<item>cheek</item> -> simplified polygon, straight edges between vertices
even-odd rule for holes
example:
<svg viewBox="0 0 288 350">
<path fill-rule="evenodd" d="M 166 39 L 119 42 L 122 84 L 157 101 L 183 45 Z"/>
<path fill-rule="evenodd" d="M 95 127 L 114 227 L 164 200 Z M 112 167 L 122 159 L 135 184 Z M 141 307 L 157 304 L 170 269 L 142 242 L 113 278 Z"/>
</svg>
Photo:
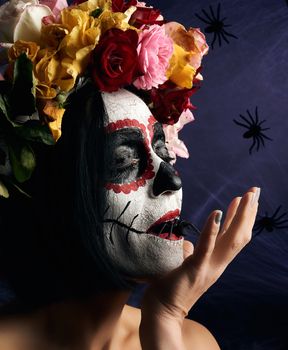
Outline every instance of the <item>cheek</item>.
<svg viewBox="0 0 288 350">
<path fill-rule="evenodd" d="M 112 190 L 106 190 L 107 206 L 107 210 L 104 219 L 110 218 L 114 220 L 117 219 L 126 225 L 129 226 L 131 222 L 137 215 L 139 216 L 143 212 L 143 208 L 145 204 L 145 194 L 142 187 L 136 191 L 132 191 L 128 194 L 122 193 L 116 193 Z"/>
<path fill-rule="evenodd" d="M 137 191 L 133 191 L 128 194 L 121 193 L 117 194 L 112 190 L 106 190 L 107 206 L 104 217 L 104 220 L 117 220 L 129 227 L 133 222 L 133 227 L 140 231 L 146 231 L 150 225 L 166 213 L 170 211 L 178 209 L 181 211 L 182 201 L 182 189 L 179 190 L 171 195 L 164 195 L 156 198 L 151 196 L 152 186 L 153 180 L 149 180 L 145 186 L 140 188 Z"/>
</svg>

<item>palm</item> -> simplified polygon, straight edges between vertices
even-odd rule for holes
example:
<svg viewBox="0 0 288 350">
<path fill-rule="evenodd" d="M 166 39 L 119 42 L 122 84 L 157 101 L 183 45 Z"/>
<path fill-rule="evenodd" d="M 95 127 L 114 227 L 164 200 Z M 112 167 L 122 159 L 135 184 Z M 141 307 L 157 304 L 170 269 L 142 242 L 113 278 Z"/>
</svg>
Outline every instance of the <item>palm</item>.
<svg viewBox="0 0 288 350">
<path fill-rule="evenodd" d="M 201 296 L 220 276 L 229 264 L 245 245 L 250 241 L 258 207 L 258 200 L 257 195 L 254 205 L 251 205 L 251 200 L 257 188 L 253 187 L 242 197 L 236 197 L 229 205 L 224 223 L 220 230 L 220 225 L 215 222 L 215 217 L 219 211 L 215 211 L 211 213 L 201 234 L 194 251 L 191 243 L 186 241 L 184 245 L 184 255 L 185 259 L 182 265 L 157 281 L 152 283 L 145 293 L 142 303 L 142 313 L 146 307 L 162 316 L 183 319 L 187 314 L 190 309 Z"/>
</svg>

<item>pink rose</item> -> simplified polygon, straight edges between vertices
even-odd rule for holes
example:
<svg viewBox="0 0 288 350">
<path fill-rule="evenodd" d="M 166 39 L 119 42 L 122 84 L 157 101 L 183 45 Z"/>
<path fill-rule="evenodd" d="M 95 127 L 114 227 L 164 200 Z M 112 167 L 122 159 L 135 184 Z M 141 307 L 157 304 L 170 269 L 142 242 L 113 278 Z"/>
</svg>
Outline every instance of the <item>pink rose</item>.
<svg viewBox="0 0 288 350">
<path fill-rule="evenodd" d="M 176 156 L 178 156 L 184 158 L 189 158 L 189 153 L 183 141 L 179 140 L 178 135 L 178 134 L 185 124 L 186 124 L 194 120 L 194 117 L 192 113 L 188 108 L 187 110 L 182 113 L 177 123 L 173 125 L 164 125 L 163 127 L 164 135 L 165 133 L 166 144 L 169 154 L 174 160 L 173 165 L 176 161 Z"/>
<path fill-rule="evenodd" d="M 139 89 L 149 90 L 153 87 L 157 87 L 162 84 L 167 80 L 166 74 L 173 51 L 173 41 L 167 36 L 166 36 L 164 28 L 157 25 L 154 25 L 140 32 L 137 50 L 139 59 L 140 67 L 144 75 L 138 78 L 134 81 L 134 85 Z"/>
</svg>

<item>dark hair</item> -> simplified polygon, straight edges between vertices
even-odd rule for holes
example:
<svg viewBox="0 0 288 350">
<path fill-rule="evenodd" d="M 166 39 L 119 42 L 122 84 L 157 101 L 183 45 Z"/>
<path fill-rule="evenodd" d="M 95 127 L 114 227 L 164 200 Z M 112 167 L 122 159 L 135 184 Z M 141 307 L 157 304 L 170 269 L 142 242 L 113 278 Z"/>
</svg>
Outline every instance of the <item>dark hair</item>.
<svg viewBox="0 0 288 350">
<path fill-rule="evenodd" d="M 105 209 L 106 200 L 102 188 L 105 157 L 105 135 L 103 129 L 106 116 L 101 95 L 89 80 L 84 80 L 69 97 L 69 101 L 63 120 L 61 137 L 54 147 L 35 145 L 37 167 L 30 181 L 25 184 L 25 189 L 33 197 L 30 199 L 16 192 L 11 194 L 11 199 L 1 199 L 0 204 L 1 225 L 0 238 L 0 275 L 7 280 L 16 295 L 16 299 L 28 303 L 36 304 L 85 295 L 113 288 L 128 288 L 128 284 L 107 262 L 103 240 L 101 217 Z"/>
</svg>

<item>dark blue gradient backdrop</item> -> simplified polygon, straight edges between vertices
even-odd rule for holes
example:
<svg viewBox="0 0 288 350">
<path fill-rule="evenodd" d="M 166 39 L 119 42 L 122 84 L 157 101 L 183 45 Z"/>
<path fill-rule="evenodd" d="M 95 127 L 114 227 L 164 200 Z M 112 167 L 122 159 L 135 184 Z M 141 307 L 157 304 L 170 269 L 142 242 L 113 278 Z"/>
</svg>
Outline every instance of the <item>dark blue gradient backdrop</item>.
<svg viewBox="0 0 288 350">
<path fill-rule="evenodd" d="M 215 25 L 209 24 L 214 14 L 217 18 L 217 7 L 220 3 L 219 19 L 224 21 L 226 33 L 221 38 L 221 45 L 217 37 L 208 55 L 203 61 L 203 72 L 204 79 L 201 90 L 191 99 L 198 109 L 194 112 L 195 121 L 185 127 L 181 134 L 191 154 L 188 160 L 178 159 L 176 166 L 183 179 L 184 202 L 182 216 L 201 228 L 210 212 L 215 209 L 225 210 L 233 197 L 241 195 L 251 186 L 260 186 L 262 190 L 259 212 L 257 231 L 251 243 L 241 252 L 216 283 L 191 310 L 189 317 L 204 324 L 215 336 L 223 350 L 288 350 L 288 231 L 287 227 L 288 195 L 288 79 L 287 73 L 288 49 L 288 6 L 286 0 L 220 0 L 154 0 L 149 3 L 161 10 L 166 19 L 182 23 L 187 27 L 199 27 L 206 32 L 208 45 L 213 43 Z M 249 154 L 249 150 L 253 143 L 253 137 L 244 138 L 243 134 L 247 132 L 252 119 L 256 122 L 256 106 L 258 113 L 258 123 L 262 129 L 257 152 L 257 141 Z M 0 300 L 7 300 L 14 297 L 2 283 L 0 290 Z M 132 304 L 137 305 L 141 293 L 139 289 L 131 299 Z M 190 238 L 193 242 L 198 238 L 191 233 Z M 236 125 L 234 119 L 244 125 Z M 271 219 L 260 220 L 266 216 Z M 198 18 L 195 14 L 199 15 L 204 21 Z"/>
<path fill-rule="evenodd" d="M 203 61 L 203 72 L 204 79 L 201 90 L 192 97 L 193 104 L 197 106 L 194 122 L 186 126 L 180 135 L 188 147 L 191 157 L 187 160 L 178 159 L 176 166 L 182 176 L 184 196 L 182 216 L 191 221 L 201 228 L 210 212 L 215 209 L 225 210 L 233 197 L 241 195 L 251 186 L 259 186 L 262 190 L 259 211 L 260 216 L 272 216 L 281 205 L 275 216 L 278 228 L 259 225 L 258 234 L 233 262 L 214 286 L 208 291 L 191 311 L 189 317 L 206 325 L 217 339 L 223 350 L 288 350 L 288 229 L 282 226 L 287 226 L 288 215 L 284 215 L 288 210 L 288 57 L 288 7 L 285 0 L 226 0 L 222 1 L 202 0 L 186 1 L 188 0 L 166 1 L 156 1 L 149 2 L 161 9 L 166 19 L 183 23 L 187 27 L 200 27 L 203 32 L 209 25 L 195 16 L 197 14 L 208 22 L 212 19 L 210 5 L 217 18 L 217 7 L 220 2 L 220 19 L 226 17 L 224 24 L 232 25 L 224 28 L 228 33 L 237 37 L 225 36 L 229 44 L 221 36 L 221 47 L 217 38 L 211 49 L 214 33 L 206 33 L 207 41 L 210 46 L 210 51 Z M 258 107 L 258 125 L 262 120 L 261 129 L 271 128 L 261 132 L 273 141 L 264 137 L 257 152 L 257 142 L 249 155 L 249 149 L 253 143 L 253 138 L 244 138 L 243 135 L 248 129 L 235 123 L 233 118 L 247 126 L 249 124 L 239 114 L 251 122 L 247 109 L 255 121 L 255 108 Z M 194 242 L 196 237 L 190 236 Z"/>
</svg>

